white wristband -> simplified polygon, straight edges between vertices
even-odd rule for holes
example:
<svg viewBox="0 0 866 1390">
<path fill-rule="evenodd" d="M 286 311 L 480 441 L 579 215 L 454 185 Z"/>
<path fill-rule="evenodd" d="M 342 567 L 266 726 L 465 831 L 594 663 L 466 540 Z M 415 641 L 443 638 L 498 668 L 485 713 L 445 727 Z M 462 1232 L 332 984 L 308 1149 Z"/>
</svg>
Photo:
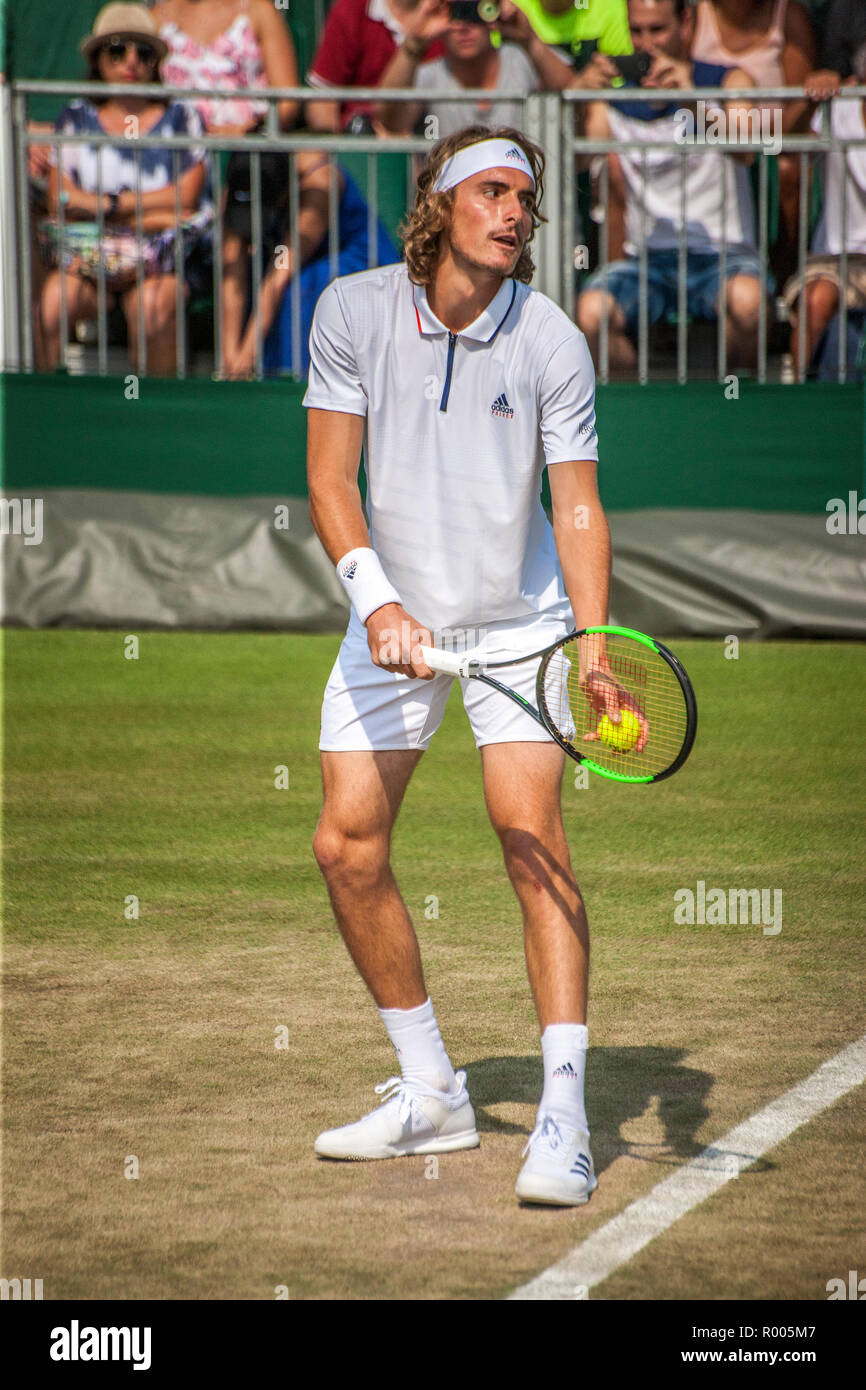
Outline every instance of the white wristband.
<svg viewBox="0 0 866 1390">
<path fill-rule="evenodd" d="M 401 604 L 400 596 L 388 579 L 374 550 L 366 547 L 360 547 L 347 552 L 336 565 L 336 573 L 362 623 L 377 609 L 388 603 Z"/>
</svg>

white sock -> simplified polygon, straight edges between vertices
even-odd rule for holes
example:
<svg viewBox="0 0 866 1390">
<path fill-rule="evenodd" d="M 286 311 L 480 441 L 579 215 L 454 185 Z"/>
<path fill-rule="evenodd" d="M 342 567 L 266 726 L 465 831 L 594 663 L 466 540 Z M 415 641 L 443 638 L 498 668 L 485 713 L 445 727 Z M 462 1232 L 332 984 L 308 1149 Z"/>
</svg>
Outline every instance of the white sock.
<svg viewBox="0 0 866 1390">
<path fill-rule="evenodd" d="M 575 1129 L 588 1130 L 584 1099 L 584 1087 L 586 1052 L 589 1032 L 584 1024 L 553 1024 L 547 1026 L 541 1038 L 544 1066 L 544 1088 L 538 1115 L 548 1113 Z"/>
<path fill-rule="evenodd" d="M 403 1079 L 420 1081 L 433 1088 L 445 1092 L 455 1089 L 455 1075 L 443 1043 L 430 998 L 424 1004 L 408 1010 L 394 1009 L 379 1009 L 380 1015 L 399 1059 Z"/>
</svg>

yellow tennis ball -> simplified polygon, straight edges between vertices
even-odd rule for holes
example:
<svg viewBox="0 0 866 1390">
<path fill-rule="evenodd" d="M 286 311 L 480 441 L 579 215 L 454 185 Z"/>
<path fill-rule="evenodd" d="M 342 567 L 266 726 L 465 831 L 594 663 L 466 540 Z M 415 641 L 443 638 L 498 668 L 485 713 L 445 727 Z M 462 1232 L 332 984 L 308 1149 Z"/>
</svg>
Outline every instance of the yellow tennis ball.
<svg viewBox="0 0 866 1390">
<path fill-rule="evenodd" d="M 601 740 L 608 745 L 619 751 L 627 751 L 633 748 L 639 739 L 641 728 L 639 719 L 633 711 L 626 709 L 621 709 L 621 722 L 615 725 L 607 715 L 602 716 L 598 730 Z"/>
</svg>

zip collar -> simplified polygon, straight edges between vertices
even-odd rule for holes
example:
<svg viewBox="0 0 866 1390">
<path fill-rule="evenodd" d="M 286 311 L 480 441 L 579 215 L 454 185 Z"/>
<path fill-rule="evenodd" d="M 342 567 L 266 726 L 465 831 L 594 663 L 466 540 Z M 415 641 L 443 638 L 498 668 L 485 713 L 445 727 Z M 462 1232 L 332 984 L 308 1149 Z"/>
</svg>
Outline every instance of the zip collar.
<svg viewBox="0 0 866 1390">
<path fill-rule="evenodd" d="M 517 280 L 506 278 L 489 304 L 472 324 L 461 330 L 458 336 L 485 343 L 493 341 L 504 323 L 514 303 L 517 292 Z M 429 304 L 425 286 L 412 284 L 413 303 L 419 334 L 424 335 L 448 334 L 449 330 L 440 321 L 433 312 Z"/>
</svg>

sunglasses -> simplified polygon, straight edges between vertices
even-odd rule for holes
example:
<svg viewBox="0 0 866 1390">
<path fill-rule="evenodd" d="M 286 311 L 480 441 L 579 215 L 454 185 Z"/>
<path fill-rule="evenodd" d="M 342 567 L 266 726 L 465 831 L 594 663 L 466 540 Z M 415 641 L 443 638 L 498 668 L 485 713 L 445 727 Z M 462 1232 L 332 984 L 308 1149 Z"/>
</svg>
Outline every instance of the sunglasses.
<svg viewBox="0 0 866 1390">
<path fill-rule="evenodd" d="M 103 49 L 112 61 L 117 62 L 124 58 L 129 47 L 134 47 L 139 63 L 146 64 L 155 62 L 158 56 L 155 48 L 147 42 L 136 42 L 115 37 L 111 39 L 104 45 Z"/>
</svg>

